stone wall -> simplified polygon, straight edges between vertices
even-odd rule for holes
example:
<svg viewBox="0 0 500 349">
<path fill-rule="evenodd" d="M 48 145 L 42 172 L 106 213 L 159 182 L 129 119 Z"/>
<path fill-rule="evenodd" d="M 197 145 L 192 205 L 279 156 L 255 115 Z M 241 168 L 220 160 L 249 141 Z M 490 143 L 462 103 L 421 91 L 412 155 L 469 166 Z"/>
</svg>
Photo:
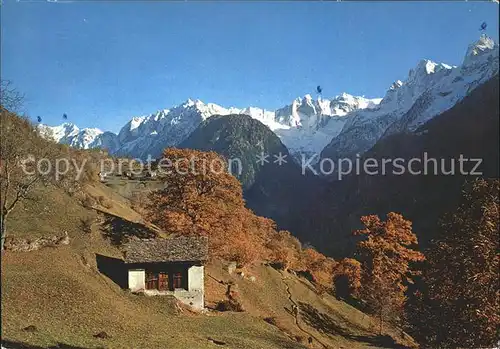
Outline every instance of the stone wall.
<svg viewBox="0 0 500 349">
<path fill-rule="evenodd" d="M 64 232 L 62 236 L 42 237 L 30 239 L 26 238 L 19 238 L 7 237 L 5 241 L 5 250 L 13 251 L 18 252 L 26 252 L 35 251 L 45 247 L 54 247 L 66 245 L 70 244 L 70 239 L 67 232 Z"/>
<path fill-rule="evenodd" d="M 128 272 L 128 288 L 133 292 L 142 292 L 147 295 L 154 296 L 169 295 L 173 296 L 183 303 L 192 307 L 193 309 L 200 310 L 204 309 L 204 266 L 190 266 L 188 270 L 188 290 L 181 289 L 177 289 L 173 291 L 145 290 L 145 269 L 130 269 Z"/>
</svg>

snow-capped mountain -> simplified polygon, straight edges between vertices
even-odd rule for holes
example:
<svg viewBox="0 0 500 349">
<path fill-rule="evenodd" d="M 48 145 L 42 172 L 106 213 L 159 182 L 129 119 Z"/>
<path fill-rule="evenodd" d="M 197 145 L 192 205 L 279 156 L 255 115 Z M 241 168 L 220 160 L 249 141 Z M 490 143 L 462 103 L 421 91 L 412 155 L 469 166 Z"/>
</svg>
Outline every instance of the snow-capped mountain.
<svg viewBox="0 0 500 349">
<path fill-rule="evenodd" d="M 133 118 L 116 134 L 95 129 L 79 129 L 75 125 L 66 123 L 57 127 L 40 126 L 46 133 L 50 133 L 56 141 L 80 148 L 104 147 L 116 155 L 145 158 L 149 155 L 154 158 L 159 156 L 165 147 L 179 145 L 205 120 L 214 115 L 246 114 L 261 122 L 273 131 L 296 159 L 302 155 L 311 156 L 315 154 L 331 158 L 350 157 L 370 149 L 380 138 L 395 132 L 412 131 L 430 119 L 453 106 L 479 85 L 498 73 L 498 44 L 484 34 L 478 41 L 469 46 L 462 64 L 457 67 L 422 59 L 410 72 L 406 80 L 394 82 L 382 99 L 369 99 L 344 93 L 331 99 L 313 98 L 309 95 L 294 100 L 291 104 L 274 111 L 269 111 L 258 107 L 236 108 L 227 108 L 211 103 L 206 104 L 199 100 L 189 100 L 173 108 L 160 110 L 152 114 Z"/>
<path fill-rule="evenodd" d="M 151 115 L 134 117 L 124 126 L 117 135 L 110 132 L 103 132 L 97 129 L 80 129 L 72 124 L 66 123 L 55 127 L 41 126 L 47 133 L 51 132 L 55 141 L 84 149 L 99 147 L 107 148 L 114 155 L 146 158 L 149 154 L 153 158 L 158 157 L 165 147 L 178 145 L 188 137 L 198 126 L 201 122 L 214 115 L 220 115 L 241 114 L 248 115 L 261 122 L 275 132 L 291 153 L 298 156 L 302 153 L 318 153 L 340 132 L 348 117 L 352 111 L 367 108 L 373 108 L 379 103 L 381 99 L 368 99 L 361 97 L 355 97 L 345 93 L 331 100 L 323 99 L 313 100 L 310 95 L 294 100 L 291 105 L 286 106 L 274 112 L 252 107 L 242 109 L 236 108 L 225 108 L 212 103 L 206 104 L 199 100 L 194 101 L 190 99 L 178 106 L 168 109 L 161 110 Z"/>
<path fill-rule="evenodd" d="M 69 142 L 73 137 L 77 136 L 80 130 L 77 126 L 71 123 L 64 123 L 60 125 L 52 127 L 41 124 L 42 125 L 38 125 L 38 129 L 43 136 L 47 138 L 50 138 L 59 143 L 65 143 Z"/>
<path fill-rule="evenodd" d="M 52 139 L 58 143 L 67 144 L 73 147 L 81 149 L 98 148 L 109 148 L 115 146 L 116 142 L 116 135 L 111 132 L 104 132 L 96 128 L 88 128 L 80 129 L 75 125 L 71 123 L 64 123 L 58 126 L 52 127 L 45 125 L 39 125 L 38 128 L 40 132 L 44 137 Z"/>
<path fill-rule="evenodd" d="M 227 115 L 233 113 L 238 113 L 240 111 L 232 108 L 227 109 L 212 103 L 205 104 L 199 100 L 194 101 L 190 99 L 180 105 L 169 109 L 161 110 L 151 115 L 139 117 L 135 117 L 124 126 L 120 131 L 118 135 L 119 146 L 114 149 L 110 149 L 112 153 L 119 155 L 126 155 L 141 158 L 146 158 L 149 154 L 154 158 L 159 156 L 164 148 L 177 145 L 187 138 L 203 120 L 213 115 Z"/>
<path fill-rule="evenodd" d="M 331 139 L 339 134 L 347 121 L 354 111 L 375 108 L 382 99 L 367 99 L 363 97 L 357 97 L 344 93 L 330 100 L 319 98 L 315 101 L 310 95 L 294 100 L 292 104 L 277 110 L 275 113 L 274 124 L 267 124 L 277 135 L 294 156 L 319 154 L 322 150 L 331 140 Z"/>
<path fill-rule="evenodd" d="M 499 61 L 498 53 L 499 47 L 487 35 L 482 35 L 477 42 L 469 46 L 464 59 L 462 65 L 457 67 L 422 59 L 414 69 L 410 70 L 408 78 L 404 82 L 396 81 L 390 88 L 378 106 L 373 108 L 356 111 L 348 120 L 340 133 L 326 146 L 321 155 L 322 158 L 328 157 L 334 159 L 353 156 L 363 153 L 371 148 L 382 137 L 399 132 L 414 131 L 421 125 L 435 116 L 449 109 L 462 99 L 478 86 L 497 74 Z"/>
<path fill-rule="evenodd" d="M 366 108 L 373 108 L 380 100 L 371 100 L 344 94 L 331 100 L 321 99 L 313 100 L 310 95 L 294 100 L 292 104 L 274 112 L 254 107 L 250 107 L 242 109 L 232 107 L 227 108 L 211 103 L 206 104 L 198 100 L 189 100 L 182 104 L 171 109 L 162 110 L 148 116 L 134 118 L 122 128 L 118 135 L 120 147 L 112 152 L 118 155 L 130 155 L 143 158 L 150 154 L 153 158 L 159 156 L 165 147 L 178 145 L 190 135 L 198 126 L 201 122 L 214 115 L 220 115 L 241 114 L 248 115 L 264 124 L 274 131 L 285 145 L 294 154 L 319 152 L 339 133 L 347 119 L 346 117 L 351 111 Z"/>
</svg>

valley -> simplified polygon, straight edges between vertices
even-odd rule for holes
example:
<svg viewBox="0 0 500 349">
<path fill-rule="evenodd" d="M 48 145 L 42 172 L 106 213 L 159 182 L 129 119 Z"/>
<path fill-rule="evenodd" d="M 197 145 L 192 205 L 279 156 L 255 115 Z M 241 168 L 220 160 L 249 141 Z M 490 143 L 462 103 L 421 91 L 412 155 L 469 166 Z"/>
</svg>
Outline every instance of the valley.
<svg viewBox="0 0 500 349">
<path fill-rule="evenodd" d="M 500 346 L 500 324 L 498 271 L 500 267 L 500 138 L 498 1 L 489 2 L 212 2 L 107 2 L 15 1 L 2 1 L 2 74 L 0 98 L 1 349 L 455 349 L 492 348 Z"/>
<path fill-rule="evenodd" d="M 226 158 L 240 160 L 242 166 L 237 176 L 242 184 L 248 206 L 258 214 L 275 220 L 280 228 L 290 230 L 300 239 L 331 255 L 345 257 L 352 253 L 353 242 L 347 243 L 352 230 L 359 227 L 359 208 L 364 207 L 373 212 L 375 206 L 364 201 L 378 190 L 379 183 L 386 177 L 363 175 L 348 176 L 336 184 L 337 170 L 330 171 L 329 162 L 367 158 L 376 153 L 378 157 L 410 159 L 423 153 L 425 147 L 416 152 L 405 152 L 398 156 L 392 153 L 376 151 L 398 137 L 412 137 L 417 140 L 430 138 L 417 135 L 466 98 L 471 114 L 483 109 L 482 102 L 470 100 L 469 96 L 486 83 L 493 88 L 498 80 L 498 44 L 483 34 L 478 41 L 470 44 L 460 67 L 422 59 L 404 81 L 396 81 L 381 99 L 369 99 L 343 94 L 330 100 L 319 96 L 315 100 L 309 95 L 273 112 L 254 107 L 241 109 L 224 107 L 191 99 L 176 107 L 162 110 L 147 116 L 135 117 L 116 134 L 93 129 L 80 129 L 74 125 L 66 124 L 57 127 L 39 126 L 42 131 L 50 133 L 57 142 L 84 149 L 99 147 L 107 149 L 111 155 L 155 159 L 167 147 L 189 148 L 217 152 Z M 388 208 L 404 212 L 413 217 L 415 198 L 412 191 L 405 196 L 404 207 L 393 203 L 380 205 L 382 212 L 387 212 Z M 496 177 L 494 153 L 479 151 L 477 156 L 483 157 L 488 170 L 485 177 Z M 432 230 L 433 225 L 444 211 L 438 209 L 423 227 L 424 231 Z M 452 121 L 448 129 L 458 137 L 469 131 Z M 477 133 L 473 142 L 485 138 L 495 145 L 497 136 Z M 279 165 L 273 162 L 278 154 L 283 154 L 288 161 Z M 492 97 L 487 108 L 494 116 L 496 100 Z M 258 164 L 260 154 L 269 155 L 268 163 Z M 416 180 L 430 181 L 429 176 L 409 176 Z M 444 207 L 452 208 L 454 200 Z M 404 186 L 403 192 L 413 190 Z M 389 195 L 387 200 L 394 201 L 393 196 Z M 452 154 L 441 154 L 450 159 Z M 458 177 L 455 183 L 464 183 Z M 398 179 L 390 176 L 391 183 Z M 457 195 L 461 192 L 457 189 L 453 192 Z"/>
</svg>

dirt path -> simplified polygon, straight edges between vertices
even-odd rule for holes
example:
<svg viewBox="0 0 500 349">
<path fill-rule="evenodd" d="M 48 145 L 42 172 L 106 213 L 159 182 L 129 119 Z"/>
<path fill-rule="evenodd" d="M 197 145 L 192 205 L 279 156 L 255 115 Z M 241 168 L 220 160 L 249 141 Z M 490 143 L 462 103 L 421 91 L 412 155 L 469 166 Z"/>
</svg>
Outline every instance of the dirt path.
<svg viewBox="0 0 500 349">
<path fill-rule="evenodd" d="M 309 337 L 313 338 L 315 341 L 319 343 L 322 347 L 327 349 L 331 347 L 327 345 L 326 345 L 313 334 L 308 331 L 303 327 L 300 325 L 299 320 L 300 309 L 298 304 L 293 299 L 288 283 L 286 281 L 286 277 L 282 274 L 284 273 L 280 272 L 282 281 L 284 283 L 286 291 L 287 291 L 289 301 L 292 303 L 292 314 L 291 314 L 294 318 L 295 323 L 298 328 Z M 293 312 L 293 308 L 297 309 L 298 311 L 297 312 Z"/>
</svg>

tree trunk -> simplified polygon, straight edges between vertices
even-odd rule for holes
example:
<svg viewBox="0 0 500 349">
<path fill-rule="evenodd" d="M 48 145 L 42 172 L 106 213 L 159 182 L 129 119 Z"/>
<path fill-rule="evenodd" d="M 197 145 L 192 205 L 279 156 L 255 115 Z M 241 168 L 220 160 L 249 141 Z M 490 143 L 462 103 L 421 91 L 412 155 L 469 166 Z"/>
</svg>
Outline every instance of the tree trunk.
<svg viewBox="0 0 500 349">
<path fill-rule="evenodd" d="M 5 247 L 6 229 L 6 218 L 4 214 L 2 214 L 0 218 L 0 222 L 1 240 L 1 251 L 4 251 Z"/>
<path fill-rule="evenodd" d="M 382 336 L 383 322 L 383 314 L 382 309 L 380 309 L 379 316 L 379 335 Z"/>
</svg>

